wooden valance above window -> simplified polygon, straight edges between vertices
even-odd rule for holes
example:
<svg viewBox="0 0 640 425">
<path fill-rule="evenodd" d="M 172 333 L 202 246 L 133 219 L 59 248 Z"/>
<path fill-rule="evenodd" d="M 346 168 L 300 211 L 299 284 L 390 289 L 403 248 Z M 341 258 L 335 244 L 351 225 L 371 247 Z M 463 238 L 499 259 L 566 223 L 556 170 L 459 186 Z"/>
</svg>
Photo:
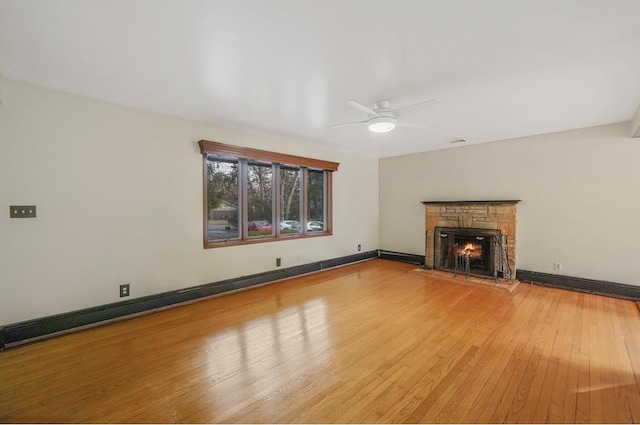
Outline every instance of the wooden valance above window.
<svg viewBox="0 0 640 425">
<path fill-rule="evenodd" d="M 339 163 L 297 156 L 266 151 L 250 148 L 227 145 L 222 143 L 204 140 L 200 140 L 199 144 L 202 154 L 226 156 L 250 160 L 265 161 L 286 165 L 300 166 L 315 169 L 330 171 L 337 171 Z"/>
</svg>

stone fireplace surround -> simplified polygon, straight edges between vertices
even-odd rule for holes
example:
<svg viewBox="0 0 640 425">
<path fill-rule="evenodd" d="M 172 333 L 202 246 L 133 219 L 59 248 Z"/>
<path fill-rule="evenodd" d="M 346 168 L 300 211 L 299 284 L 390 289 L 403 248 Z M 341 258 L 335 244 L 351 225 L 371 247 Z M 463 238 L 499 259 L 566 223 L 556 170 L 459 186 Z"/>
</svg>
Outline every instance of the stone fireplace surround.
<svg viewBox="0 0 640 425">
<path fill-rule="evenodd" d="M 499 230 L 507 242 L 508 264 L 512 272 L 512 276 L 516 276 L 517 251 L 516 253 L 517 206 L 518 200 L 489 200 L 485 201 L 426 201 L 422 202 L 425 206 L 425 243 L 426 247 L 425 264 L 426 268 L 435 268 L 435 259 L 439 254 L 435 241 L 435 227 L 457 228 L 487 230 Z"/>
</svg>

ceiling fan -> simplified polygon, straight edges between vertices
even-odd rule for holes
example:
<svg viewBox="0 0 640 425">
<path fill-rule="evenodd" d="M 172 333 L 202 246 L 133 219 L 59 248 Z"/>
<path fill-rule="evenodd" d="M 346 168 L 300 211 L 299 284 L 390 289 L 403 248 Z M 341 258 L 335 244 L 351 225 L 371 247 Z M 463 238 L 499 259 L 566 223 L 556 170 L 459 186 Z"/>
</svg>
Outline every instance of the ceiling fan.
<svg viewBox="0 0 640 425">
<path fill-rule="evenodd" d="M 367 120 L 351 122 L 329 126 L 323 129 L 331 129 L 358 124 L 366 124 L 370 131 L 377 133 L 385 133 L 391 131 L 397 126 L 402 127 L 425 128 L 431 128 L 428 124 L 406 120 L 401 117 L 440 102 L 436 98 L 395 109 L 391 109 L 389 102 L 385 100 L 377 101 L 372 109 L 356 101 L 352 100 L 347 101 L 347 104 L 359 110 L 368 114 Z"/>
</svg>

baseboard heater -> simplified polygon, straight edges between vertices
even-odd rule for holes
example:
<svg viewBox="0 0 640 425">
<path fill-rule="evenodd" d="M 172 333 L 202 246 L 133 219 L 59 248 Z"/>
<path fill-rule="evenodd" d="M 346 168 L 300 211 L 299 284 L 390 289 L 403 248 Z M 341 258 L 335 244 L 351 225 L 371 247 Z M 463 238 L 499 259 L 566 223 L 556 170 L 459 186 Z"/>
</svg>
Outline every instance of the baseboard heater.
<svg viewBox="0 0 640 425">
<path fill-rule="evenodd" d="M 551 274 L 518 269 L 516 273 L 516 278 L 522 282 L 528 282 L 539 285 L 566 289 L 631 300 L 635 301 L 640 300 L 640 287 L 631 285 L 613 282 L 589 279 L 577 277 Z"/>
<path fill-rule="evenodd" d="M 46 317 L 0 326 L 0 351 L 6 348 L 29 342 L 102 324 L 179 305 L 203 298 L 289 278 L 378 257 L 378 250 L 346 256 L 235 278 L 198 286 L 133 299 Z"/>
<path fill-rule="evenodd" d="M 399 252 L 383 250 L 378 250 L 378 258 L 391 260 L 405 262 L 420 265 L 425 265 L 425 256 L 423 255 L 410 254 Z"/>
<path fill-rule="evenodd" d="M 8 325 L 0 326 L 0 350 L 28 342 L 90 327 L 195 301 L 199 299 L 306 274 L 370 259 L 378 258 L 421 265 L 425 263 L 425 256 L 384 250 L 375 250 L 342 257 L 225 280 L 203 285 L 153 295 L 31 320 Z M 568 289 L 633 300 L 640 300 L 640 287 L 626 284 L 542 273 L 518 269 L 516 278 L 523 282 L 529 282 L 541 285 Z"/>
</svg>

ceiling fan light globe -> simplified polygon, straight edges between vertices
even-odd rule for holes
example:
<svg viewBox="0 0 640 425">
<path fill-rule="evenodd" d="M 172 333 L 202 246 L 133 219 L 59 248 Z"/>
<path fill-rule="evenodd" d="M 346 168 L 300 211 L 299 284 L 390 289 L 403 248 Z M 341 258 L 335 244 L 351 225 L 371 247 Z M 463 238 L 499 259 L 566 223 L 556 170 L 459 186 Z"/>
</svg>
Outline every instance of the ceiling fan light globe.
<svg viewBox="0 0 640 425">
<path fill-rule="evenodd" d="M 377 117 L 369 120 L 368 125 L 369 130 L 376 133 L 384 133 L 388 132 L 392 130 L 396 127 L 396 119 L 389 117 Z"/>
</svg>

